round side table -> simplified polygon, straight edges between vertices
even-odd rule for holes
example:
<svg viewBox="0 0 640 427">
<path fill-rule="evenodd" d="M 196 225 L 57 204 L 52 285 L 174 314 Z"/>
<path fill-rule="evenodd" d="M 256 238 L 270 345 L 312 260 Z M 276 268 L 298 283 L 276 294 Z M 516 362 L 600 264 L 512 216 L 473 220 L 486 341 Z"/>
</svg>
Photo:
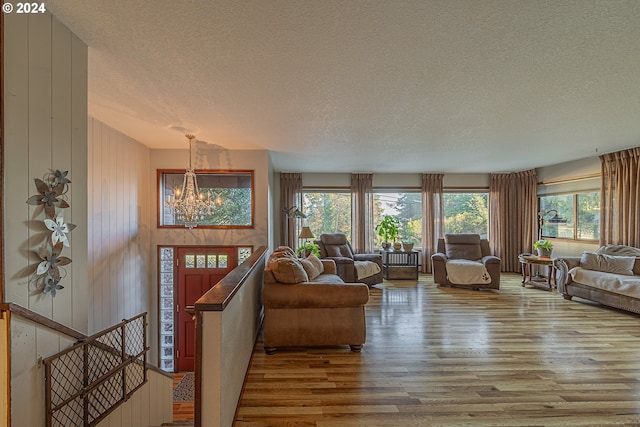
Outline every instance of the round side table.
<svg viewBox="0 0 640 427">
<path fill-rule="evenodd" d="M 537 257 L 539 256 L 528 254 L 522 254 L 518 257 L 521 265 L 522 275 L 522 286 L 530 285 L 543 288 L 552 291 L 554 287 L 557 287 L 555 258 Z M 545 266 L 549 268 L 548 276 L 542 276 L 537 273 L 540 266 Z M 536 266 L 536 275 L 533 274 L 534 266 Z"/>
</svg>

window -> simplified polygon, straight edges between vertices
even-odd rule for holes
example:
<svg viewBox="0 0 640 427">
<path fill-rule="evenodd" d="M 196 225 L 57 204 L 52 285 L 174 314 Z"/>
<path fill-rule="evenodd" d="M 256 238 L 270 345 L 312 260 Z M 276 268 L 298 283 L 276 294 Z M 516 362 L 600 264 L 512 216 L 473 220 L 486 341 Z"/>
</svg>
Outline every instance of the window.
<svg viewBox="0 0 640 427">
<path fill-rule="evenodd" d="M 254 224 L 254 208 L 253 171 L 196 171 L 198 184 L 201 193 L 209 194 L 214 204 L 211 214 L 206 215 L 204 220 L 198 223 L 198 227 L 207 228 L 252 228 Z M 184 170 L 158 170 L 159 196 L 159 227 L 184 227 L 184 223 L 176 219 L 167 203 L 168 196 L 173 194 L 177 188 L 182 188 L 184 176 Z"/>
<path fill-rule="evenodd" d="M 422 247 L 422 196 L 420 192 L 403 192 L 390 190 L 388 191 L 378 191 L 374 193 L 373 227 L 379 223 L 385 215 L 389 215 L 399 220 L 400 224 L 400 241 L 407 242 L 412 241 L 416 247 Z M 377 247 L 382 245 L 382 238 L 376 234 L 374 241 Z"/>
<path fill-rule="evenodd" d="M 308 217 L 304 220 L 311 230 L 317 238 L 324 233 L 331 233 L 340 232 L 346 234 L 350 240 L 351 232 L 351 195 L 349 190 L 309 190 L 303 192 L 303 213 Z M 296 235 L 301 231 L 298 228 Z M 302 226 L 301 222 L 298 227 Z"/>
<path fill-rule="evenodd" d="M 488 234 L 488 192 L 445 192 L 443 195 L 444 207 L 444 233 L 473 233 L 478 234 L 483 238 L 487 238 Z"/>
<path fill-rule="evenodd" d="M 577 239 L 592 240 L 599 240 L 600 226 L 600 191 L 595 192 L 581 193 L 576 194 L 577 216 Z"/>
<path fill-rule="evenodd" d="M 574 239 L 574 205 L 573 200 L 574 198 L 572 194 L 565 194 L 563 195 L 556 195 L 541 197 L 539 204 L 539 212 L 546 212 L 542 228 L 542 237 Z"/>
<path fill-rule="evenodd" d="M 159 295 L 160 311 L 160 329 L 159 333 L 160 337 L 160 368 L 165 371 L 174 372 L 174 291 L 174 247 L 159 247 L 159 263 L 160 287 Z"/>
<path fill-rule="evenodd" d="M 579 240 L 598 240 L 600 229 L 600 192 L 596 191 L 544 196 L 539 198 L 539 205 L 540 211 L 549 212 L 545 215 L 542 230 L 542 237 L 561 238 Z"/>
</svg>

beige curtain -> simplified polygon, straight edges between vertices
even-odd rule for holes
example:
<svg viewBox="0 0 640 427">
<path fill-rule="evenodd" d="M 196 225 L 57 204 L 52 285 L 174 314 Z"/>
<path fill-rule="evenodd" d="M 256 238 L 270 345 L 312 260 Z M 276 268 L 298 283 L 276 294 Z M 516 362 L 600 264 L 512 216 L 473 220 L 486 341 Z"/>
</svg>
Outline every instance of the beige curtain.
<svg viewBox="0 0 640 427">
<path fill-rule="evenodd" d="M 291 212 L 297 209 L 302 210 L 302 175 L 299 173 L 280 173 L 280 190 L 281 188 L 280 209 L 281 227 L 280 240 L 282 245 L 289 246 L 295 250 L 297 245 L 296 224 L 298 219 L 287 214 L 288 211 Z"/>
<path fill-rule="evenodd" d="M 351 241 L 353 248 L 356 253 L 371 253 L 373 249 L 373 239 L 374 235 L 373 224 L 373 196 L 372 181 L 373 175 L 370 173 L 352 174 L 351 183 L 351 190 L 352 204 L 351 208 L 352 216 L 352 232 Z"/>
<path fill-rule="evenodd" d="M 502 271 L 511 272 L 520 272 L 518 257 L 520 253 L 532 251 L 535 240 L 535 235 L 537 220 L 537 209 L 536 176 L 535 170 L 513 173 L 491 174 L 490 180 L 489 209 L 489 240 L 493 254 L 502 259 Z"/>
<path fill-rule="evenodd" d="M 437 244 L 437 240 L 444 236 L 444 226 L 443 222 L 444 216 L 443 191 L 443 180 L 444 174 L 422 174 L 422 181 L 422 263 L 422 272 L 427 273 L 432 272 L 431 263 L 431 255 L 436 252 Z"/>
<path fill-rule="evenodd" d="M 600 156 L 602 173 L 601 196 L 601 223 L 600 244 L 622 244 L 640 248 L 640 147 L 634 148 Z"/>
</svg>

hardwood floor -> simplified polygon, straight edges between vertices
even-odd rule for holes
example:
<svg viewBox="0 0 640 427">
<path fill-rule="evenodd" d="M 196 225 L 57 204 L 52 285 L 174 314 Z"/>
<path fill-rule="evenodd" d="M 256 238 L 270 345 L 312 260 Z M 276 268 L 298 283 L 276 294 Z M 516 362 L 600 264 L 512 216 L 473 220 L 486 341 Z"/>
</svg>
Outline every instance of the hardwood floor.
<svg viewBox="0 0 640 427">
<path fill-rule="evenodd" d="M 194 402 L 173 402 L 173 421 L 181 421 L 194 420 Z M 184 376 L 185 376 L 186 372 L 181 372 L 173 374 L 173 389 L 175 390 L 178 385 Z"/>
<path fill-rule="evenodd" d="M 343 427 L 348 426 L 640 426 L 640 316 L 610 309 L 589 303 L 563 300 L 557 293 L 520 285 L 520 275 L 504 275 L 501 291 L 476 291 L 435 286 L 430 276 L 422 276 L 419 281 L 392 281 L 382 290 L 373 289 L 367 308 L 367 341 L 361 354 L 350 353 L 348 347 L 281 350 L 273 356 L 265 355 L 260 340 L 255 347 L 234 427 L 281 426 Z"/>
</svg>

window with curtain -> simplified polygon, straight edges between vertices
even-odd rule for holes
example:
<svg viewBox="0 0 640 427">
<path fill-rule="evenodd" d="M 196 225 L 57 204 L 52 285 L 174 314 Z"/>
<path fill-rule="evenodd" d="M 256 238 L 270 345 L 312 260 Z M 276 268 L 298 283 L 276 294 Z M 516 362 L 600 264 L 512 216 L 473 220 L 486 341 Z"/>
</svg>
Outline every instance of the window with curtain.
<svg viewBox="0 0 640 427">
<path fill-rule="evenodd" d="M 387 215 L 391 216 L 399 220 L 400 224 L 400 241 L 406 242 L 412 241 L 417 249 L 422 246 L 422 196 L 419 190 L 410 191 L 402 190 L 376 190 L 374 193 L 374 202 L 373 223 L 374 227 Z M 380 248 L 383 240 L 379 236 L 375 235 L 375 245 Z"/>
<path fill-rule="evenodd" d="M 458 233 L 471 233 L 478 234 L 483 238 L 487 238 L 489 225 L 488 220 L 488 205 L 489 193 L 486 191 L 463 191 L 457 192 L 445 191 L 443 195 L 444 207 L 444 232 L 449 234 Z"/>
<path fill-rule="evenodd" d="M 351 194 L 349 189 L 308 189 L 302 191 L 303 205 L 303 212 L 308 217 L 299 223 L 299 227 L 305 225 L 309 226 L 314 235 L 318 238 L 322 233 L 334 233 L 338 232 L 346 234 L 350 240 L 351 232 Z M 296 235 L 301 231 L 297 230 Z"/>
</svg>

